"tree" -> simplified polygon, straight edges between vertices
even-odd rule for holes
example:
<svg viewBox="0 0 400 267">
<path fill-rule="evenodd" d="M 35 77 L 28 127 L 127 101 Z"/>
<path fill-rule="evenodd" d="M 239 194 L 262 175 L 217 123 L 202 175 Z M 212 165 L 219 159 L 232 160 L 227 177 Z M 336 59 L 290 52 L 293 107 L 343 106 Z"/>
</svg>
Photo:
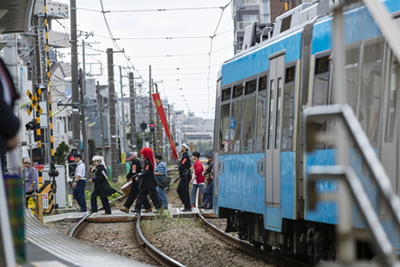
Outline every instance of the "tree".
<svg viewBox="0 0 400 267">
<path fill-rule="evenodd" d="M 65 162 L 67 158 L 68 154 L 70 150 L 69 146 L 64 142 L 63 142 L 59 144 L 59 145 L 56 149 L 56 151 L 54 155 L 55 159 L 55 163 L 59 165 L 65 165 Z"/>
</svg>

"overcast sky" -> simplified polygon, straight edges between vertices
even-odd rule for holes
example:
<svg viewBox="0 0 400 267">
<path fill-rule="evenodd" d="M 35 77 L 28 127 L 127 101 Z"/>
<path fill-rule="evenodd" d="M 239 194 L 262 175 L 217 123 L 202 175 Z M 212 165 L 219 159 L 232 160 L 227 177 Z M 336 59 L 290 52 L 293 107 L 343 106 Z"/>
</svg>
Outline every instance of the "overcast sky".
<svg viewBox="0 0 400 267">
<path fill-rule="evenodd" d="M 103 0 L 104 11 L 112 11 L 105 14 L 114 38 L 121 38 L 117 44 L 124 49 L 131 62 L 143 77 L 147 83 L 149 78 L 148 69 L 152 66 L 152 76 L 155 82 L 159 82 L 159 90 L 162 98 L 167 98 L 170 104 L 175 103 L 174 109 L 184 109 L 186 114 L 189 109 L 194 112 L 196 116 L 214 118 L 215 92 L 215 87 L 217 75 L 220 65 L 226 60 L 233 56 L 233 26 L 231 4 L 227 7 L 223 13 L 212 48 L 211 61 L 209 65 L 209 55 L 211 39 L 208 37 L 213 35 L 222 12 L 222 8 L 212 9 L 200 9 L 206 7 L 222 7 L 228 4 L 230 0 L 150 0 L 146 1 L 130 0 Z M 117 49 L 109 38 L 103 38 L 109 36 L 103 15 L 100 11 L 101 7 L 100 0 L 77 0 L 77 18 L 78 30 L 89 32 L 94 32 L 95 36 L 87 38 L 85 42 L 100 42 L 100 44 L 92 44 L 93 48 L 104 51 L 108 48 Z M 102 54 L 94 56 L 86 56 L 86 63 L 102 61 L 104 68 L 107 64 L 106 54 L 87 49 L 86 54 Z M 57 20 L 60 22 L 53 21 L 53 30 L 70 32 L 70 20 Z M 114 64 L 128 67 L 127 61 L 122 54 L 114 54 Z M 176 9 L 179 8 L 200 8 L 195 10 L 157 11 L 143 11 L 158 9 Z M 101 84 L 107 84 L 106 68 L 102 77 L 97 77 Z M 129 93 L 128 82 L 126 78 L 123 82 L 125 95 Z M 183 37 L 188 39 L 143 39 L 146 38 L 164 38 L 166 37 Z M 115 79 L 119 82 L 119 67 L 114 67 Z M 65 56 L 64 61 L 70 61 L 69 51 L 64 49 Z M 92 64 L 93 73 L 99 73 L 98 68 Z M 70 4 L 70 0 L 57 0 L 63 3 Z M 211 66 L 209 76 L 211 80 L 207 81 L 209 66 Z M 135 78 L 139 79 L 139 75 L 134 71 Z M 118 82 L 115 89 L 121 90 Z M 122 38 L 144 38 L 126 40 Z M 134 12 L 116 12 L 121 10 Z M 204 38 L 187 38 L 188 37 L 206 37 Z M 84 9 L 91 9 L 97 11 L 89 11 Z M 148 92 L 147 84 L 144 89 Z M 86 65 L 87 71 L 90 65 Z"/>
</svg>

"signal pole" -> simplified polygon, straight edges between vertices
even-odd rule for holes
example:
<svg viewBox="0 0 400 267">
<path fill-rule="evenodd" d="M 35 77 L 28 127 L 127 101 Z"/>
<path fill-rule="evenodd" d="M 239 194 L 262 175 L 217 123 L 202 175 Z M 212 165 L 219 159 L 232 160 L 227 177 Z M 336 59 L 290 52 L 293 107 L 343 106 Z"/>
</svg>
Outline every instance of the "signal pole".
<svg viewBox="0 0 400 267">
<path fill-rule="evenodd" d="M 100 94 L 100 88 L 99 81 L 97 81 L 97 84 L 96 89 L 98 101 L 99 107 L 100 123 L 101 131 L 102 149 L 102 154 L 104 158 L 105 156 L 105 149 L 104 132 L 103 123 L 102 108 L 103 106 L 102 101 L 102 97 Z"/>
<path fill-rule="evenodd" d="M 123 97 L 123 92 L 122 75 L 122 70 L 121 66 L 119 66 L 120 76 L 120 81 L 121 99 L 122 119 L 122 138 L 121 147 L 122 153 L 126 153 L 127 149 L 126 142 L 125 123 L 125 119 Z"/>
<path fill-rule="evenodd" d="M 115 101 L 114 75 L 113 68 L 113 49 L 108 47 L 107 52 L 107 56 L 108 78 L 109 102 L 110 129 L 111 160 L 112 176 L 113 181 L 118 181 L 117 164 L 118 155 L 117 152 L 117 147 L 116 124 Z"/>
<path fill-rule="evenodd" d="M 149 124 L 153 122 L 153 111 L 152 98 L 151 93 L 152 95 L 152 84 L 151 69 L 151 65 L 149 65 L 149 112 Z M 153 143 L 153 139 L 151 135 L 151 133 L 148 134 L 150 134 L 149 139 L 149 145 L 154 151 Z"/>
<path fill-rule="evenodd" d="M 85 107 L 84 104 L 84 88 L 83 83 L 84 85 L 83 77 L 84 79 L 82 69 L 79 69 L 80 87 L 80 101 L 82 120 L 82 130 L 83 140 L 84 160 L 86 164 L 85 163 L 85 168 L 88 169 L 89 158 L 88 147 L 87 135 L 86 126 Z"/>
<path fill-rule="evenodd" d="M 135 97 L 134 80 L 134 76 L 132 72 L 130 72 L 129 75 L 129 79 L 130 97 L 131 117 L 131 145 L 137 149 L 136 138 L 136 130 L 135 105 Z"/>
<path fill-rule="evenodd" d="M 79 103 L 78 75 L 78 67 L 77 48 L 78 44 L 77 37 L 77 27 L 76 4 L 76 0 L 70 0 L 71 19 L 70 23 L 71 27 L 71 82 L 72 100 L 73 104 Z M 79 153 L 80 151 L 80 127 L 79 108 L 72 108 L 72 120 L 73 140 L 73 144 Z"/>
</svg>

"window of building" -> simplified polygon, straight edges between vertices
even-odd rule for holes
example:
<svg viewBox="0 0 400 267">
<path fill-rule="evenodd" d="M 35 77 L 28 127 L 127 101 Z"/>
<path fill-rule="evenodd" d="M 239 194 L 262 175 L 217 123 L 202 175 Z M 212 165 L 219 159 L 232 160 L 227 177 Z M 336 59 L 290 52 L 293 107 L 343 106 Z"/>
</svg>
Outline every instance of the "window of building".
<svg viewBox="0 0 400 267">
<path fill-rule="evenodd" d="M 243 15 L 243 21 L 246 22 L 258 22 L 258 15 L 254 14 L 249 14 L 247 15 Z"/>
<path fill-rule="evenodd" d="M 243 0 L 243 5 L 259 5 L 259 0 Z"/>
</svg>

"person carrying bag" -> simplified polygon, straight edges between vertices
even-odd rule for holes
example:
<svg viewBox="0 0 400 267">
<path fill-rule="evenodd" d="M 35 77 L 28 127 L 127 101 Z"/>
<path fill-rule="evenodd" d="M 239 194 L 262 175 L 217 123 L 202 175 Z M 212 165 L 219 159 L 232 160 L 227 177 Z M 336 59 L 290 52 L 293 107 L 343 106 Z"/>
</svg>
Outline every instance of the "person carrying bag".
<svg viewBox="0 0 400 267">
<path fill-rule="evenodd" d="M 167 168 L 165 162 L 162 161 L 162 157 L 160 154 L 156 154 L 155 157 L 156 167 L 154 173 L 157 184 L 156 190 L 159 198 L 162 204 L 163 209 L 168 207 L 168 201 L 165 192 L 165 188 L 169 186 L 171 179 L 171 178 L 167 176 Z"/>
</svg>

